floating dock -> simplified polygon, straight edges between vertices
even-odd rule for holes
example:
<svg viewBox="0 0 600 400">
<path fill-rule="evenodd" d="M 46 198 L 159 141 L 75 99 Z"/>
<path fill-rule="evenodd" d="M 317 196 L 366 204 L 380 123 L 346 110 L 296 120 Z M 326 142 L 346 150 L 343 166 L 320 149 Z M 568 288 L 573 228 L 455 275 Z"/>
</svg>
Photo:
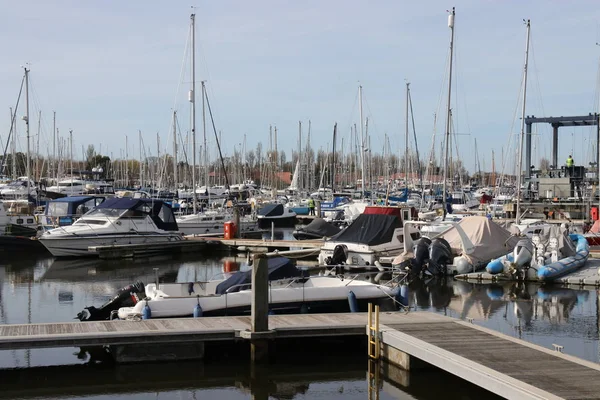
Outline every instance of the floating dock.
<svg viewBox="0 0 600 400">
<path fill-rule="evenodd" d="M 88 247 L 88 252 L 92 255 L 96 255 L 101 259 L 117 259 L 126 258 L 147 257 L 164 254 L 182 253 L 189 252 L 198 252 L 204 250 L 206 243 L 195 241 L 179 240 L 179 241 L 160 243 L 128 244 L 120 245 L 92 246 Z"/>
<path fill-rule="evenodd" d="M 570 286 L 577 286 L 581 287 L 586 286 L 600 287 L 600 259 L 589 257 L 585 265 L 580 269 L 555 279 L 552 283 L 555 284 L 562 284 Z M 515 280 L 510 278 L 503 274 L 491 274 L 484 271 L 470 273 L 466 274 L 456 275 L 455 278 L 471 282 L 510 282 Z M 593 256 L 597 257 L 598 253 L 596 252 Z M 533 281 L 537 283 L 541 281 Z"/>
<path fill-rule="evenodd" d="M 547 349 L 470 323 L 428 312 L 385 312 L 378 315 L 376 334 L 369 337 L 378 345 L 378 357 L 394 365 L 410 370 L 434 366 L 501 396 L 513 399 L 597 399 L 600 392 L 600 365 L 563 354 L 561 346 L 555 345 L 556 350 Z M 0 350 L 32 348 L 115 345 L 144 346 L 162 344 L 155 349 L 168 349 L 168 344 L 177 343 L 189 348 L 192 343 L 200 342 L 207 346 L 217 342 L 240 341 L 249 339 L 250 316 L 128 321 L 111 321 L 80 323 L 62 323 L 11 325 L 0 326 Z M 293 339 L 318 340 L 324 337 L 364 337 L 372 332 L 373 324 L 369 321 L 366 313 L 270 315 L 268 339 L 276 342 L 281 339 Z"/>
<path fill-rule="evenodd" d="M 193 242 L 202 242 L 218 246 L 232 250 L 247 252 L 253 252 L 257 253 L 262 252 L 285 251 L 304 250 L 315 249 L 315 256 L 319 254 L 319 249 L 323 246 L 324 240 L 277 240 L 255 239 L 225 239 L 221 237 L 191 236 L 185 236 L 186 240 Z"/>
</svg>

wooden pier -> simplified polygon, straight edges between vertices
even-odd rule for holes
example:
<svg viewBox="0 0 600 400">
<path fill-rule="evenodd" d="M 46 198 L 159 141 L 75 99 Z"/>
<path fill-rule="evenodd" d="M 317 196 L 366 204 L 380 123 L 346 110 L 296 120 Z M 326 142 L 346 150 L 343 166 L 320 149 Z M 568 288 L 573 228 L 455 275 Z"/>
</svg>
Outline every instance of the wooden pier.
<svg viewBox="0 0 600 400">
<path fill-rule="evenodd" d="M 172 254 L 190 252 L 196 252 L 204 250 L 206 243 L 194 241 L 180 240 L 179 241 L 160 243 L 128 244 L 118 245 L 94 246 L 87 247 L 90 255 L 96 255 L 101 259 L 118 259 L 125 258 L 148 257 L 163 254 Z"/>
<path fill-rule="evenodd" d="M 600 365 L 580 359 L 456 319 L 428 312 L 383 312 L 378 317 L 377 335 L 370 336 L 378 345 L 378 356 L 394 365 L 413 371 L 425 367 L 437 367 L 500 396 L 515 399 L 585 399 L 600 398 Z M 31 348 L 70 347 L 112 345 L 145 346 L 159 344 L 156 349 L 175 343 L 189 347 L 191 343 L 202 342 L 205 347 L 215 343 L 237 342 L 250 339 L 251 318 L 247 316 L 223 317 L 65 323 L 55 323 L 0 326 L 0 350 Z M 369 335 L 368 318 L 366 313 L 269 315 L 267 338 L 276 342 L 281 339 L 295 339 L 318 340 L 325 337 L 365 337 L 365 326 Z"/>
<path fill-rule="evenodd" d="M 254 239 L 225 239 L 221 237 L 191 236 L 185 236 L 186 240 L 194 242 L 202 242 L 219 245 L 225 247 L 241 251 L 260 252 L 279 250 L 281 251 L 295 249 L 319 249 L 323 246 L 324 240 L 276 240 Z"/>
</svg>

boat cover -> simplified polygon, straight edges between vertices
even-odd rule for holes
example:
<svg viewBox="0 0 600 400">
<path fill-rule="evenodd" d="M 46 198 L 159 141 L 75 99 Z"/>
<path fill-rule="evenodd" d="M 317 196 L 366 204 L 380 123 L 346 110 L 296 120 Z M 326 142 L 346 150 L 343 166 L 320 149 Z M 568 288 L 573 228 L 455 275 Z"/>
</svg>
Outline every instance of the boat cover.
<svg viewBox="0 0 600 400">
<path fill-rule="evenodd" d="M 543 227 L 542 231 L 538 235 L 542 244 L 548 245 L 551 238 L 556 238 L 558 242 L 558 249 L 560 255 L 564 258 L 572 256 L 576 254 L 576 245 L 574 241 L 569 237 L 569 233 L 567 229 L 558 225 L 552 225 Z"/>
<path fill-rule="evenodd" d="M 167 231 L 177 231 L 178 227 L 172 210 L 169 204 L 160 200 L 153 199 L 131 198 L 109 198 L 97 206 L 96 209 L 125 209 L 134 211 L 134 216 L 139 216 L 150 215 L 152 219 L 158 228 Z"/>
<path fill-rule="evenodd" d="M 283 215 L 284 213 L 284 206 L 281 204 L 267 204 L 265 205 L 259 209 L 258 214 L 259 216 L 268 217 L 278 217 Z"/>
<path fill-rule="evenodd" d="M 268 258 L 268 280 L 274 280 L 297 277 L 303 276 L 303 271 L 297 268 L 290 259 L 284 257 Z M 252 288 L 251 287 L 252 275 L 252 270 L 240 271 L 235 273 L 231 277 L 217 285 L 216 290 L 216 295 L 222 295 L 226 293 L 231 293 Z"/>
<path fill-rule="evenodd" d="M 441 235 L 450 245 L 454 254 L 464 256 L 471 265 L 477 265 L 488 262 L 492 259 L 499 257 L 513 250 L 520 238 L 516 236 L 511 235 L 511 233 L 486 217 L 482 216 L 472 216 L 462 219 L 458 224 L 466 235 L 474 245 L 474 251 L 470 254 L 463 254 L 462 243 L 457 227 L 453 226 Z"/>
<path fill-rule="evenodd" d="M 340 233 L 340 229 L 334 225 L 328 222 L 321 218 L 316 218 L 304 228 L 302 230 L 305 232 L 324 237 L 330 237 Z"/>
<path fill-rule="evenodd" d="M 374 214 L 361 214 L 344 230 L 329 239 L 329 241 L 352 243 L 357 243 L 372 246 L 391 242 L 395 229 L 403 227 L 401 221 L 396 215 Z"/>
</svg>

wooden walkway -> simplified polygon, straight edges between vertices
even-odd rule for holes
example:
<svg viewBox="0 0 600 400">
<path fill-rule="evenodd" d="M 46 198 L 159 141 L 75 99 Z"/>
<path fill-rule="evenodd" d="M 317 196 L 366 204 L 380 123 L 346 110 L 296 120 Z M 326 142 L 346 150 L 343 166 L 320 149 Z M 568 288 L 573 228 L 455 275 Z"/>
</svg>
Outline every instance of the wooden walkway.
<svg viewBox="0 0 600 400">
<path fill-rule="evenodd" d="M 381 339 L 383 343 L 453 374 L 503 397 L 514 399 L 600 399 L 600 365 L 532 344 L 497 332 L 455 319 L 442 317 L 443 320 L 418 324 L 390 324 L 380 327 Z"/>
<path fill-rule="evenodd" d="M 289 249 L 293 248 L 300 249 L 317 249 L 323 246 L 323 240 L 274 240 L 252 239 L 225 239 L 221 237 L 190 236 L 186 236 L 185 239 L 191 241 L 195 241 L 217 243 L 229 247 L 242 247 L 250 249 L 254 248 L 258 248 L 262 249 L 266 248 L 273 249 Z"/>
<path fill-rule="evenodd" d="M 245 316 L 231 317 L 183 318 L 171 319 L 156 319 L 136 321 L 113 321 L 54 323 L 11 325 L 0 325 L 0 350 L 29 348 L 66 347 L 151 343 L 174 343 L 200 341 L 230 340 L 241 339 L 241 333 L 250 329 L 250 316 Z M 367 318 L 366 313 L 349 313 L 345 314 L 321 314 L 277 315 L 269 316 L 269 329 L 274 330 L 274 338 L 290 338 L 353 335 L 364 335 Z M 435 316 L 435 314 L 424 313 L 404 315 L 400 313 L 391 313 L 382 317 L 382 323 L 396 323 L 409 320 L 429 320 L 428 316 Z"/>
<path fill-rule="evenodd" d="M 380 316 L 379 337 L 383 347 L 382 356 L 393 362 L 401 354 L 423 361 L 501 396 L 514 399 L 600 399 L 600 365 L 574 357 L 459 320 L 428 312 L 382 312 Z M 202 342 L 208 347 L 212 341 L 227 341 L 242 340 L 250 326 L 250 316 L 222 317 L 89 322 L 12 325 L 0 325 L 0 350 L 31 348 L 175 343 Z M 270 338 L 275 340 L 285 338 L 320 338 L 328 336 L 364 336 L 367 323 L 367 313 L 331 314 L 269 315 Z"/>
</svg>

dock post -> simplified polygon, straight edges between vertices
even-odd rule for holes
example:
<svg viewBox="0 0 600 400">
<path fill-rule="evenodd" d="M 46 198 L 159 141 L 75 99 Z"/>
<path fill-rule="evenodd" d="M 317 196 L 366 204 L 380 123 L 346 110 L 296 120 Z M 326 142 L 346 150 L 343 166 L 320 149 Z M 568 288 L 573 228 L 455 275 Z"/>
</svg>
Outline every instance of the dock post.
<svg viewBox="0 0 600 400">
<path fill-rule="evenodd" d="M 318 200 L 314 203 L 316 203 L 316 217 L 321 218 L 321 202 L 322 201 Z"/>
<path fill-rule="evenodd" d="M 239 209 L 236 205 L 233 209 L 233 218 L 235 226 L 233 238 L 237 238 L 241 237 L 240 232 L 241 232 L 240 219 L 240 213 Z"/>
<path fill-rule="evenodd" d="M 274 233 L 275 223 L 273 220 L 271 223 L 271 241 L 274 241 Z"/>
<path fill-rule="evenodd" d="M 253 337 L 251 340 L 251 357 L 252 363 L 260 363 L 266 361 L 268 356 L 268 337 L 261 338 L 259 334 L 269 332 L 268 319 L 269 306 L 268 299 L 268 260 L 264 253 L 254 255 L 255 262 L 252 271 L 252 291 L 251 314 L 251 333 Z"/>
</svg>

